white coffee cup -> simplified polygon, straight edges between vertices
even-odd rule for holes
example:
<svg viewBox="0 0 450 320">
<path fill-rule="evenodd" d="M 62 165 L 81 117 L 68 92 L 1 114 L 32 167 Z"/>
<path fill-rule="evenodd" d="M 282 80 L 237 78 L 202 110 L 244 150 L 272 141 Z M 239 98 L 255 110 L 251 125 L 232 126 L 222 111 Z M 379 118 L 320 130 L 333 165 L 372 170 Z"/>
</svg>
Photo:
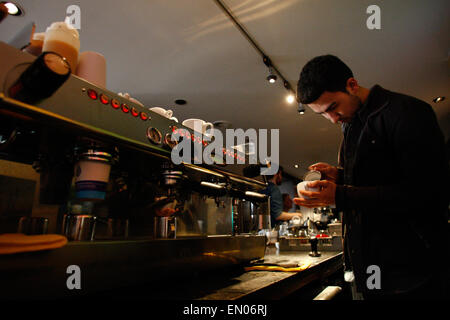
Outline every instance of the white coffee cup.
<svg viewBox="0 0 450 320">
<path fill-rule="evenodd" d="M 312 181 L 304 181 L 297 184 L 297 189 L 298 197 L 300 198 L 309 199 L 309 197 L 301 194 L 300 191 L 309 191 L 318 192 L 319 190 L 319 188 L 312 188 L 307 186 L 308 184 L 314 182 Z"/>
<path fill-rule="evenodd" d="M 159 114 L 174 121 L 178 122 L 177 118 L 173 117 L 172 118 L 173 112 L 172 110 L 167 110 L 163 108 L 159 107 L 153 107 L 148 109 Z"/>
<path fill-rule="evenodd" d="M 213 124 L 209 122 L 205 122 L 204 120 L 198 119 L 187 119 L 182 122 L 182 124 L 185 126 L 195 131 L 200 132 L 203 134 L 208 130 L 211 129 L 213 129 L 214 125 Z"/>
<path fill-rule="evenodd" d="M 79 51 L 80 49 L 80 43 L 79 34 L 77 30 L 69 24 L 65 22 L 53 22 L 46 30 L 43 45 L 42 52 L 49 51 L 55 52 L 66 58 L 71 68 L 71 72 L 74 74 L 77 68 Z"/>
</svg>

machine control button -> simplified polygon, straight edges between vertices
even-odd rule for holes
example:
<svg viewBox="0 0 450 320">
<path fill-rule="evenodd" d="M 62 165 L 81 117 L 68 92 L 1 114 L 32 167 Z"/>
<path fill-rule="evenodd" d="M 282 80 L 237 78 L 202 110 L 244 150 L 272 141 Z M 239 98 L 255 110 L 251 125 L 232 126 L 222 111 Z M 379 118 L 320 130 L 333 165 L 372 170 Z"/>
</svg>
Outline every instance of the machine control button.
<svg viewBox="0 0 450 320">
<path fill-rule="evenodd" d="M 136 108 L 132 107 L 131 110 L 131 114 L 135 117 L 139 116 L 139 112 Z"/>
<path fill-rule="evenodd" d="M 102 104 L 109 104 L 110 99 L 109 98 L 109 97 L 104 94 L 100 94 L 99 98 Z"/>
<path fill-rule="evenodd" d="M 150 120 L 152 119 L 148 116 L 148 114 L 144 112 L 143 112 L 140 113 L 140 117 L 143 121 Z"/>
<path fill-rule="evenodd" d="M 112 107 L 116 109 L 120 108 L 120 104 L 119 101 L 115 100 L 117 99 L 112 99 L 111 102 Z"/>
<path fill-rule="evenodd" d="M 172 139 L 172 133 L 168 133 L 165 135 L 164 142 L 170 149 L 173 149 L 178 143 L 178 141 Z"/>
<path fill-rule="evenodd" d="M 121 108 L 124 113 L 128 113 L 130 111 L 130 107 L 126 104 L 124 102 L 121 106 Z"/>
<path fill-rule="evenodd" d="M 150 126 L 147 130 L 147 137 L 151 143 L 156 144 L 161 144 L 162 140 L 162 136 L 161 132 L 158 129 L 151 127 Z"/>
<path fill-rule="evenodd" d="M 88 96 L 92 99 L 95 100 L 99 97 L 98 96 L 96 91 L 92 89 L 88 89 L 87 92 Z"/>
</svg>

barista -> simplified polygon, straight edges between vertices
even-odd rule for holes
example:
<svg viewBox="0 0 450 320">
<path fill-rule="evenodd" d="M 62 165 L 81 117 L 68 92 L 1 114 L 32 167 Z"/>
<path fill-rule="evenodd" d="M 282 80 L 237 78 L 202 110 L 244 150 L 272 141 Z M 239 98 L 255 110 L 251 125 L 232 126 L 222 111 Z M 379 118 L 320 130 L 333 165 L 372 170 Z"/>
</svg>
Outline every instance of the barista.
<svg viewBox="0 0 450 320">
<path fill-rule="evenodd" d="M 295 216 L 301 216 L 301 213 L 292 213 L 284 211 L 284 206 L 283 197 L 281 192 L 278 186 L 281 185 L 283 169 L 280 165 L 278 171 L 275 175 L 266 175 L 268 182 L 268 186 L 263 190 L 261 192 L 269 196 L 270 196 L 270 203 L 271 225 L 273 229 L 278 224 L 283 221 L 287 221 L 291 220 Z"/>
</svg>

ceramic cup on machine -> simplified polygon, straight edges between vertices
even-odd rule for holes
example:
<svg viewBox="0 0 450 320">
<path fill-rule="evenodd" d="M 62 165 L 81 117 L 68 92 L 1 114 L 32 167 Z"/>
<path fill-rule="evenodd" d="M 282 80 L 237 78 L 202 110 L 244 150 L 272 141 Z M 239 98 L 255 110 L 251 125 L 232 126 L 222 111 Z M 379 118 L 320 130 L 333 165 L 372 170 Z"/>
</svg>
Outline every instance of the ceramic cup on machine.
<svg viewBox="0 0 450 320">
<path fill-rule="evenodd" d="M 182 124 L 185 126 L 193 130 L 201 133 L 204 134 L 209 130 L 213 129 L 214 127 L 215 126 L 211 123 L 200 119 L 187 119 L 182 122 Z"/>
<path fill-rule="evenodd" d="M 66 58 L 70 65 L 72 72 L 74 72 L 77 68 L 79 51 L 80 49 L 80 42 L 79 35 L 78 31 L 66 22 L 53 22 L 47 29 L 45 35 L 42 52 L 55 52 Z"/>
<path fill-rule="evenodd" d="M 24 49 L 24 51 L 36 56 L 38 56 L 42 53 L 44 40 L 45 38 L 45 33 L 34 33 L 31 39 L 30 45 Z"/>
<path fill-rule="evenodd" d="M 76 71 L 76 75 L 90 82 L 99 87 L 106 88 L 106 62 L 105 57 L 101 54 L 97 52 L 91 51 L 82 52 L 79 56 L 78 65 Z"/>
<path fill-rule="evenodd" d="M 173 111 L 171 110 L 167 110 L 163 108 L 159 107 L 153 107 L 148 109 L 159 114 L 171 120 L 178 122 L 177 118 L 173 117 Z"/>
</svg>

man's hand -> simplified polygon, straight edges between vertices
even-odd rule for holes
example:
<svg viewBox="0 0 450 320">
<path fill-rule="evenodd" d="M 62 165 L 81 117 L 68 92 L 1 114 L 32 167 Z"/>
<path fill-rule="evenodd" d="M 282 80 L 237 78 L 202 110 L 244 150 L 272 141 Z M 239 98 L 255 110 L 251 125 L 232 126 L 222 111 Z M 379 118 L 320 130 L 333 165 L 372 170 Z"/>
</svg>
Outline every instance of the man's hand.
<svg viewBox="0 0 450 320">
<path fill-rule="evenodd" d="M 331 181 L 335 183 L 336 183 L 338 176 L 338 171 L 337 167 L 329 165 L 328 163 L 319 162 L 308 167 L 309 170 L 313 170 L 321 172 L 322 176 L 322 179 Z"/>
<path fill-rule="evenodd" d="M 304 196 L 310 197 L 309 199 L 299 198 L 294 198 L 293 200 L 297 205 L 310 208 L 327 206 L 336 204 L 335 203 L 336 184 L 332 181 L 324 180 L 319 180 L 313 181 L 306 185 L 310 188 L 320 188 L 320 191 L 316 192 L 310 191 L 305 191 L 301 190 L 300 193 Z"/>
</svg>

